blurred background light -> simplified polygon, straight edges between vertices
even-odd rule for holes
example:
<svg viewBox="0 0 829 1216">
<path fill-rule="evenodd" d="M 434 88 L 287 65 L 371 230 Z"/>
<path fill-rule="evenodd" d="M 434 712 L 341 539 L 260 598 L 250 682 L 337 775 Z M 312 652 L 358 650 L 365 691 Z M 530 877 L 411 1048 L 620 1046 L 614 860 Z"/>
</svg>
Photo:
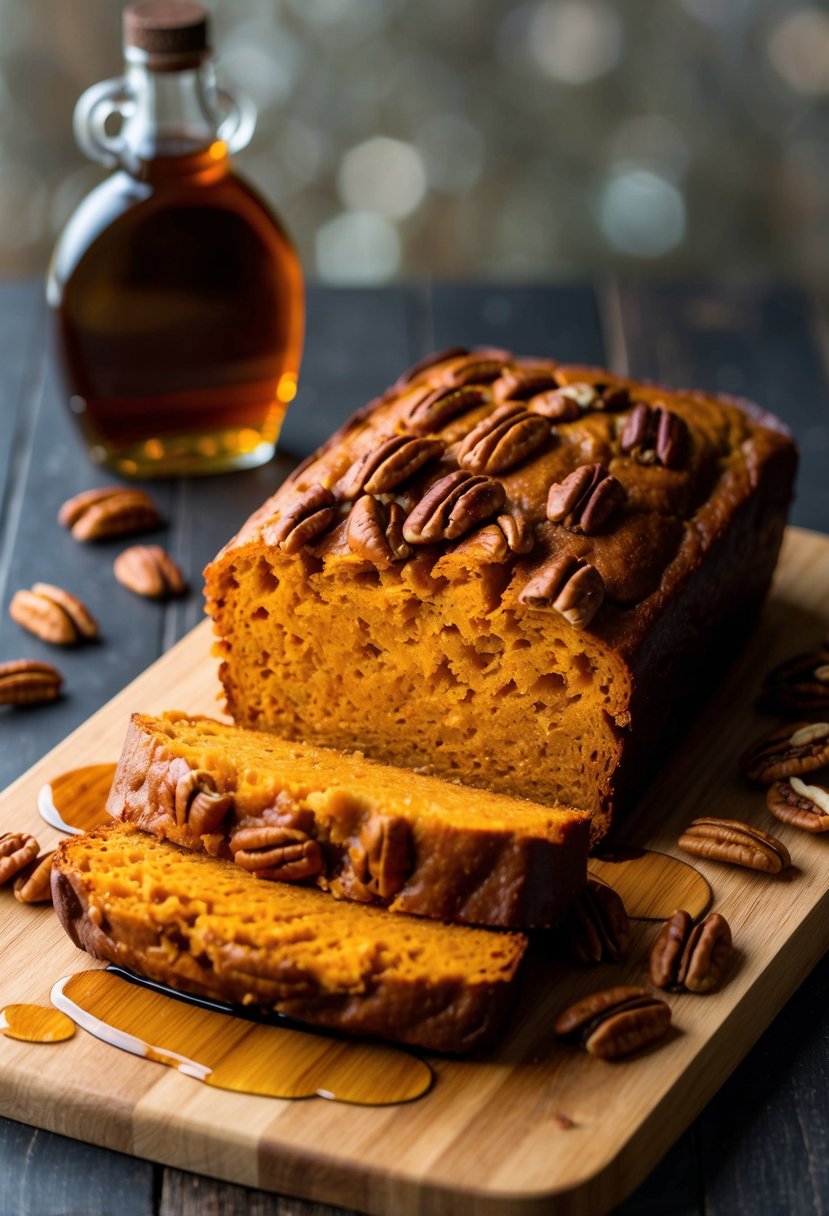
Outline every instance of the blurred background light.
<svg viewBox="0 0 829 1216">
<path fill-rule="evenodd" d="M 776 25 L 769 39 L 768 52 L 772 63 L 780 75 L 793 90 L 807 94 L 819 94 L 829 92 L 829 12 L 809 7 L 799 9 L 783 17 Z"/>
<path fill-rule="evenodd" d="M 378 212 L 383 215 L 399 218 L 409 215 L 420 205 L 426 191 L 426 176 L 422 160 L 417 150 L 409 144 L 383 136 L 377 136 L 347 151 L 343 157 L 338 176 L 338 188 L 341 199 L 350 209 Z"/>
<path fill-rule="evenodd" d="M 686 220 L 682 194 L 667 180 L 648 170 L 640 169 L 620 173 L 609 181 L 602 192 L 600 204 L 601 226 L 610 243 L 622 253 L 644 258 L 658 257 L 678 245 L 684 237 Z"/>
<path fill-rule="evenodd" d="M 401 256 L 400 240 L 396 227 L 382 215 L 357 211 L 340 214 L 321 227 L 316 238 L 316 253 L 317 269 L 322 279 L 334 283 L 372 284 L 384 282 L 392 278 L 399 267 Z"/>
<path fill-rule="evenodd" d="M 604 0 L 539 0 L 528 24 L 528 49 L 539 68 L 550 77 L 568 85 L 583 85 L 611 71 L 619 61 L 623 32 L 620 18 Z"/>
</svg>

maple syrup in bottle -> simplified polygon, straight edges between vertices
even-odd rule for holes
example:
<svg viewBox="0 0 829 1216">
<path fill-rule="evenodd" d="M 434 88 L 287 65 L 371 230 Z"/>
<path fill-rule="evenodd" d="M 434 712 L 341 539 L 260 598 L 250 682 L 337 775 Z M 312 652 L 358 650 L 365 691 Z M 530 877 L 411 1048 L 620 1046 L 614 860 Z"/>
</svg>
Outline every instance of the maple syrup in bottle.
<svg viewBox="0 0 829 1216">
<path fill-rule="evenodd" d="M 304 329 L 304 281 L 296 252 L 277 218 L 234 170 L 230 155 L 249 142 L 255 121 L 251 106 L 216 87 L 205 10 L 201 5 L 171 1 L 136 4 L 124 12 L 125 76 L 93 86 L 81 98 L 75 110 L 75 133 L 82 150 L 116 171 L 86 197 L 66 226 L 53 255 L 46 287 L 57 348 L 72 410 L 83 429 L 93 459 L 132 477 L 210 472 L 256 466 L 272 457 L 287 404 L 295 397 Z M 121 125 L 116 135 L 109 131 L 113 118 Z"/>
</svg>

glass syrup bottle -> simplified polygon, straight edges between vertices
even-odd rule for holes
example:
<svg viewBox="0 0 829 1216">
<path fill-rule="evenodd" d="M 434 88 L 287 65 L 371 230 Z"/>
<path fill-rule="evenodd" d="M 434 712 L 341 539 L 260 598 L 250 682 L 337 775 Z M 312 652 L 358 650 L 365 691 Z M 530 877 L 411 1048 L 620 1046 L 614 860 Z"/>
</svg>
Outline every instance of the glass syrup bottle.
<svg viewBox="0 0 829 1216">
<path fill-rule="evenodd" d="M 79 205 L 58 241 L 48 274 L 47 297 L 71 408 L 81 424 L 92 458 L 129 476 L 203 473 L 257 466 L 272 457 L 286 407 L 296 394 L 304 327 L 304 283 L 297 255 L 279 220 L 234 170 L 230 156 L 249 142 L 256 119 L 251 105 L 217 88 L 208 40 L 207 12 L 200 4 L 166 1 L 133 5 L 124 12 L 125 76 L 95 85 L 80 98 L 75 111 L 75 134 L 82 151 L 116 170 Z M 113 117 L 121 123 L 117 135 L 108 131 Z"/>
</svg>

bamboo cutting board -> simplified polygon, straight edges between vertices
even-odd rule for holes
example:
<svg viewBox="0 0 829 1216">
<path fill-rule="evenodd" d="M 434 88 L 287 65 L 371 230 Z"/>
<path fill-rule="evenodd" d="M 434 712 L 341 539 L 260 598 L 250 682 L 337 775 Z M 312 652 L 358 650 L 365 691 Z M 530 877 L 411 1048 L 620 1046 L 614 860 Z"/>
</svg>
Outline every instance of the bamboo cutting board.
<svg viewBox="0 0 829 1216">
<path fill-rule="evenodd" d="M 395 1107 L 356 1107 L 315 1099 L 285 1101 L 217 1091 L 148 1060 L 129 1056 L 81 1032 L 67 1044 L 29 1045 L 0 1037 L 0 1115 L 184 1169 L 373 1213 L 420 1214 L 596 1213 L 606 1210 L 634 1188 L 705 1104 L 829 946 L 829 841 L 787 828 L 767 816 L 763 795 L 745 788 L 736 772 L 735 757 L 770 724 L 751 709 L 762 674 L 772 664 L 797 651 L 813 649 L 829 627 L 829 537 L 790 529 L 771 599 L 754 638 L 629 820 L 626 842 L 682 857 L 674 845 L 681 828 L 701 813 L 748 820 L 775 832 L 791 850 L 793 867 L 776 878 L 701 861 L 697 864 L 714 891 L 714 905 L 732 925 L 737 955 L 730 981 L 719 994 L 670 996 L 676 1030 L 659 1048 L 614 1065 L 554 1043 L 550 1029 L 556 1012 L 580 995 L 617 983 L 638 983 L 658 925 L 638 921 L 634 954 L 622 965 L 578 969 L 538 957 L 531 960 L 514 1018 L 497 1051 L 466 1061 L 433 1060 L 438 1084 L 420 1101 Z M 117 759 L 130 711 L 174 708 L 216 714 L 217 681 L 205 622 L 0 796 L 0 830 L 28 830 L 49 848 L 58 837 L 37 816 L 36 797 L 42 784 L 70 768 Z M 97 965 L 72 947 L 49 908 L 23 907 L 4 891 L 0 897 L 0 1003 L 45 1002 L 56 978 Z"/>
</svg>

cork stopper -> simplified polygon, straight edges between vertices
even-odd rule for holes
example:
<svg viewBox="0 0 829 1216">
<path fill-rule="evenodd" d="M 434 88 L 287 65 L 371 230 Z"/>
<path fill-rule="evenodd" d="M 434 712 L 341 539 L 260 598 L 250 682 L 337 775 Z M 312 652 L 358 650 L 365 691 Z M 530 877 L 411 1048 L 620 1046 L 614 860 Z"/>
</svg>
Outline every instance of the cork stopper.
<svg viewBox="0 0 829 1216">
<path fill-rule="evenodd" d="M 150 67 L 183 66 L 182 61 L 191 60 L 197 63 L 209 53 L 208 32 L 208 13 L 203 5 L 185 0 L 149 0 L 126 8 L 123 15 L 124 45 L 128 54 L 131 47 L 141 53 L 141 57 Z"/>
</svg>

